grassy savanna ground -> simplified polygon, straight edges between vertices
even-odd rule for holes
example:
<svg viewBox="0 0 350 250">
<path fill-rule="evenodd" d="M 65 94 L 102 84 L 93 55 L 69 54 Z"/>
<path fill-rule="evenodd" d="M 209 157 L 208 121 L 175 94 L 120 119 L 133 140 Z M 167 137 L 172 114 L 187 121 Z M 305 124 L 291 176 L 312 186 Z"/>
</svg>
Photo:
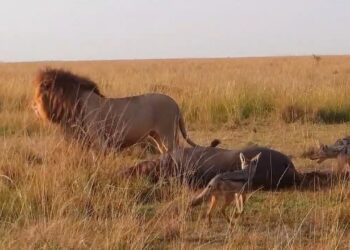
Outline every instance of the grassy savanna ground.
<svg viewBox="0 0 350 250">
<path fill-rule="evenodd" d="M 91 152 L 84 152 L 76 145 L 64 141 L 57 127 L 39 122 L 29 107 L 34 90 L 31 82 L 36 70 L 46 65 L 62 67 L 87 76 L 97 82 L 106 96 L 116 97 L 151 92 L 161 92 L 170 95 L 179 103 L 184 114 L 190 136 L 198 143 L 206 145 L 214 138 L 220 138 L 224 148 L 238 148 L 251 142 L 272 147 L 292 156 L 298 170 L 329 168 L 334 165 L 334 161 L 327 161 L 321 166 L 298 156 L 318 139 L 326 143 L 334 142 L 338 138 L 348 134 L 350 129 L 350 57 L 322 57 L 320 61 L 311 57 L 231 59 L 79 62 L 0 64 L 0 247 L 4 249 L 78 249 L 181 248 L 268 249 L 272 248 L 319 249 L 350 248 L 350 191 L 346 183 L 337 184 L 332 188 L 320 191 L 303 191 L 257 192 L 246 204 L 244 216 L 236 220 L 235 228 L 231 229 L 220 215 L 214 215 L 213 228 L 207 229 L 205 220 L 200 219 L 206 211 L 204 206 L 189 213 L 185 210 L 188 201 L 195 193 L 175 183 L 168 185 L 152 185 L 144 179 L 124 180 L 117 177 L 118 171 L 123 167 L 153 156 L 142 153 L 140 148 L 136 147 L 118 154 L 109 155 L 96 161 Z"/>
</svg>

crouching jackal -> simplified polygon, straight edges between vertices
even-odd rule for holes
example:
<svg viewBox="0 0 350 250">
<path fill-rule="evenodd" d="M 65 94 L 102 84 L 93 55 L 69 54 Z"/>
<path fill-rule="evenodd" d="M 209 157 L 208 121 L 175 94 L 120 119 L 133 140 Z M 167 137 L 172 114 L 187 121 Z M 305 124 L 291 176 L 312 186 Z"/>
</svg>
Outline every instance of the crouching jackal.
<svg viewBox="0 0 350 250">
<path fill-rule="evenodd" d="M 190 202 L 190 208 L 201 204 L 205 201 L 210 201 L 207 213 L 208 223 L 211 227 L 211 213 L 216 204 L 219 199 L 223 199 L 224 202 L 220 210 L 221 213 L 227 221 L 231 224 L 231 221 L 225 212 L 228 205 L 235 199 L 236 209 L 240 215 L 243 211 L 243 204 L 246 198 L 245 196 L 246 192 L 250 190 L 252 185 L 252 181 L 255 174 L 259 159 L 261 152 L 248 161 L 243 154 L 244 153 L 240 153 L 241 166 L 241 170 L 237 170 L 232 172 L 227 172 L 220 174 L 216 175 L 208 184 L 204 190 L 195 198 Z"/>
</svg>

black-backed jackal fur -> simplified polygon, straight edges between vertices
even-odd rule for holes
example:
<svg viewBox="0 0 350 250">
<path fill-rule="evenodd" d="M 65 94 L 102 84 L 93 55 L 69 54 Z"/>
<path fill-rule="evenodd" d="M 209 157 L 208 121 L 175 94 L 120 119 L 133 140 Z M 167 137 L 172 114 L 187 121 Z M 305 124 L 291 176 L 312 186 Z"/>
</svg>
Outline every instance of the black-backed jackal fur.
<svg viewBox="0 0 350 250">
<path fill-rule="evenodd" d="M 241 170 L 231 172 L 227 172 L 220 174 L 216 175 L 208 184 L 204 190 L 195 198 L 190 202 L 190 208 L 201 204 L 206 201 L 210 201 L 207 213 L 208 223 L 211 227 L 211 213 L 216 204 L 218 200 L 223 199 L 224 202 L 220 210 L 221 213 L 228 222 L 231 223 L 231 221 L 226 214 L 225 211 L 228 205 L 235 199 L 236 209 L 240 215 L 243 211 L 243 204 L 246 198 L 245 195 L 251 188 L 253 178 L 255 174 L 258 163 L 261 153 L 257 154 L 256 156 L 249 160 L 246 159 L 244 155 L 240 152 L 241 166 Z"/>
<path fill-rule="evenodd" d="M 305 153 L 312 160 L 317 160 L 318 163 L 322 163 L 324 161 L 328 159 L 337 159 L 337 172 L 340 173 L 346 172 L 346 170 L 349 171 L 350 163 L 350 137 L 344 137 L 346 138 L 338 139 L 334 144 L 328 145 L 327 145 L 319 143 L 316 148 L 314 148 Z"/>
</svg>

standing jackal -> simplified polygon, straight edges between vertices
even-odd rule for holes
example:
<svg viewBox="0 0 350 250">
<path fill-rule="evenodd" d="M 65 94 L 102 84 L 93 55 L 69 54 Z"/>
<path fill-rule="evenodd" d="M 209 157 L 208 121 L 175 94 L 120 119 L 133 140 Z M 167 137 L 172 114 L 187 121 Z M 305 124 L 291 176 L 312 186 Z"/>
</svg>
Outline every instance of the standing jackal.
<svg viewBox="0 0 350 250">
<path fill-rule="evenodd" d="M 228 217 L 225 212 L 228 205 L 235 199 L 236 208 L 240 215 L 243 211 L 243 204 L 245 200 L 245 193 L 251 189 L 252 183 L 253 178 L 255 174 L 258 163 L 261 153 L 260 153 L 255 156 L 250 160 L 246 160 L 245 156 L 240 152 L 241 170 L 237 170 L 232 172 L 227 172 L 220 174 L 216 175 L 209 183 L 203 191 L 195 198 L 191 201 L 190 206 L 193 207 L 199 205 L 205 201 L 211 200 L 209 206 L 207 213 L 209 227 L 211 224 L 211 212 L 218 200 L 218 199 L 223 198 L 224 202 L 220 210 L 221 213 L 228 222 L 231 223 L 230 219 Z"/>
</svg>

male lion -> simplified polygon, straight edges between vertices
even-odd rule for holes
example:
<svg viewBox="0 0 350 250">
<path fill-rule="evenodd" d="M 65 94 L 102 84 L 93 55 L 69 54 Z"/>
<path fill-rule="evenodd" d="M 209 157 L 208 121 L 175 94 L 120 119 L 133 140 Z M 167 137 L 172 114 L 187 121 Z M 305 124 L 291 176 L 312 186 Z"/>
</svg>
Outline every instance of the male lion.
<svg viewBox="0 0 350 250">
<path fill-rule="evenodd" d="M 100 92 L 96 84 L 87 78 L 75 75 L 70 72 L 58 69 L 47 68 L 39 71 L 34 82 L 36 89 L 33 107 L 37 115 L 43 119 L 59 125 L 68 135 L 72 135 L 81 141 L 86 145 L 98 148 L 104 150 L 113 148 L 119 150 L 130 146 L 140 141 L 149 136 L 153 139 L 161 153 L 168 151 L 172 151 L 179 143 L 178 129 L 186 141 L 192 146 L 197 146 L 187 135 L 183 117 L 176 102 L 170 97 L 162 94 L 152 93 L 136 96 L 120 98 L 105 98 Z"/>
</svg>

